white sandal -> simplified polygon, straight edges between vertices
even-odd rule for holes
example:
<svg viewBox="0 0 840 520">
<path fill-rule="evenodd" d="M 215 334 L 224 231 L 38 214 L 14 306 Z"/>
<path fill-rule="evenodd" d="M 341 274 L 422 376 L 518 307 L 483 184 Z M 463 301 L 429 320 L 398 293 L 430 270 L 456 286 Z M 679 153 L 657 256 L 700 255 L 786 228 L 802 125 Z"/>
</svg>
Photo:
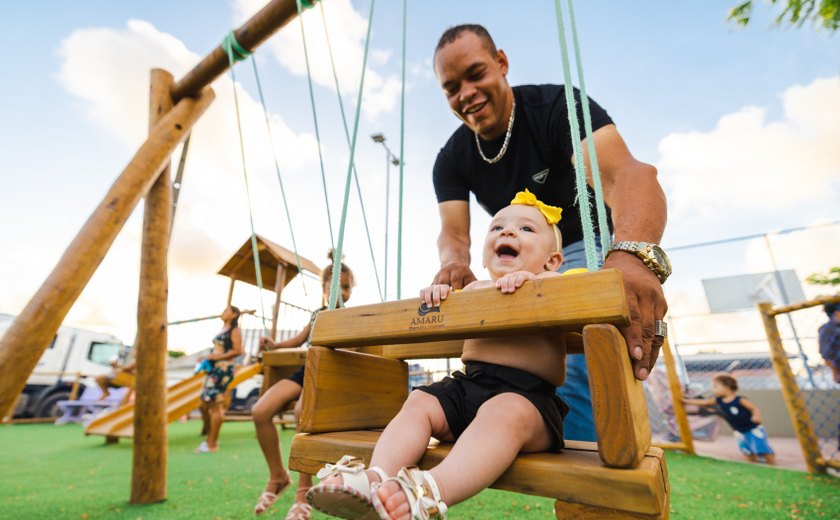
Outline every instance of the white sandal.
<svg viewBox="0 0 840 520">
<path fill-rule="evenodd" d="M 329 515 L 349 520 L 374 520 L 380 518 L 371 501 L 371 483 L 366 473 L 363 459 L 349 455 L 345 455 L 334 464 L 328 464 L 315 475 L 322 480 L 332 476 L 341 475 L 343 484 L 320 484 L 311 488 L 307 493 L 306 500 L 317 510 Z M 368 468 L 377 474 L 383 481 L 389 477 L 378 467 Z"/>
<path fill-rule="evenodd" d="M 412 520 L 446 520 L 447 505 L 442 501 L 439 487 L 430 472 L 421 470 L 415 466 L 400 469 L 396 477 L 390 478 L 372 486 L 371 499 L 375 510 L 381 520 L 389 520 L 390 516 L 375 490 L 388 481 L 394 481 L 399 484 L 408 501 Z"/>
</svg>

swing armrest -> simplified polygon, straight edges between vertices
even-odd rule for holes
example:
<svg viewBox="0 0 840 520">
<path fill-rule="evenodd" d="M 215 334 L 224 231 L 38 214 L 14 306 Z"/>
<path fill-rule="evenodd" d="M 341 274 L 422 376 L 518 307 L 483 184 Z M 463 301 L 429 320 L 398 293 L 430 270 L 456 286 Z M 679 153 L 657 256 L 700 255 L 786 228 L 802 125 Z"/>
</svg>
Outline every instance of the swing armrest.
<svg viewBox="0 0 840 520">
<path fill-rule="evenodd" d="M 303 407 L 300 420 L 300 431 L 308 433 L 384 428 L 397 413 L 408 396 L 408 365 L 402 361 L 368 354 L 337 350 L 321 347 L 311 347 L 307 355 L 303 395 Z"/>
</svg>

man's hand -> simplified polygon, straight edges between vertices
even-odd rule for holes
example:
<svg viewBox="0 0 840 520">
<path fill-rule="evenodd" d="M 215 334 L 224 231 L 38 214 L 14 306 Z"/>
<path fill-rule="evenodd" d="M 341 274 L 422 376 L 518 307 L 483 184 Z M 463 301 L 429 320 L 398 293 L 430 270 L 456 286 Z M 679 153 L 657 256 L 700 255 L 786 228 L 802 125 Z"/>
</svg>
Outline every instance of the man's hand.
<svg viewBox="0 0 840 520">
<path fill-rule="evenodd" d="M 631 253 L 618 251 L 611 253 L 603 268 L 615 268 L 621 270 L 630 314 L 630 325 L 622 329 L 628 348 L 636 378 L 643 381 L 647 378 L 658 357 L 659 351 L 664 341 L 664 337 L 654 336 L 654 321 L 663 319 L 667 311 L 667 306 L 661 284 L 658 279 L 642 262 L 637 256 Z"/>
<path fill-rule="evenodd" d="M 433 280 L 433 285 L 447 285 L 454 289 L 459 290 L 477 279 L 470 269 L 469 264 L 455 263 L 450 263 L 442 266 L 442 267 Z"/>
</svg>

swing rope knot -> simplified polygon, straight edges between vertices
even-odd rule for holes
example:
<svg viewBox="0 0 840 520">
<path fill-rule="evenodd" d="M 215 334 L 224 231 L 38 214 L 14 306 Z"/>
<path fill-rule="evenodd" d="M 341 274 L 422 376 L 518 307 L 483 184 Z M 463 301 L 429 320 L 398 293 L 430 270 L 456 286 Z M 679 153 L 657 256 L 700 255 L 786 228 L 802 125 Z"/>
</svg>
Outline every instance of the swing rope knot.
<svg viewBox="0 0 840 520">
<path fill-rule="evenodd" d="M 243 48 L 236 38 L 235 33 L 232 29 L 222 41 L 221 45 L 227 54 L 231 63 L 243 61 L 249 57 L 253 52 Z"/>
</svg>

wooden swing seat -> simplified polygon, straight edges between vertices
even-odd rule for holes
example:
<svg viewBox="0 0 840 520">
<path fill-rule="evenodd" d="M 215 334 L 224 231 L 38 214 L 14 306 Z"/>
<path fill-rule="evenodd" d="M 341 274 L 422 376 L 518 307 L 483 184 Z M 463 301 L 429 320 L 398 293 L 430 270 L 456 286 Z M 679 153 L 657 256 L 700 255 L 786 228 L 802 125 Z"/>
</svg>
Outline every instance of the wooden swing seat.
<svg viewBox="0 0 840 520">
<path fill-rule="evenodd" d="M 668 518 L 669 486 L 663 451 L 650 445 L 650 428 L 642 386 L 633 376 L 626 345 L 616 326 L 628 324 L 628 311 L 620 274 L 613 269 L 525 283 L 515 294 L 503 295 L 493 288 L 452 294 L 437 313 L 420 308 L 419 298 L 322 312 L 314 324 L 311 347 L 307 355 L 300 432 L 292 443 L 289 463 L 292 470 L 312 474 L 348 453 L 369 461 L 380 432 L 399 410 L 408 395 L 408 369 L 404 359 L 459 357 L 463 339 L 469 338 L 555 331 L 567 331 L 567 352 L 586 352 L 598 444 L 568 440 L 562 453 L 521 454 L 491 487 L 555 499 L 556 518 Z M 436 466 L 448 453 L 452 445 L 431 443 L 419 465 L 427 469 Z"/>
</svg>

